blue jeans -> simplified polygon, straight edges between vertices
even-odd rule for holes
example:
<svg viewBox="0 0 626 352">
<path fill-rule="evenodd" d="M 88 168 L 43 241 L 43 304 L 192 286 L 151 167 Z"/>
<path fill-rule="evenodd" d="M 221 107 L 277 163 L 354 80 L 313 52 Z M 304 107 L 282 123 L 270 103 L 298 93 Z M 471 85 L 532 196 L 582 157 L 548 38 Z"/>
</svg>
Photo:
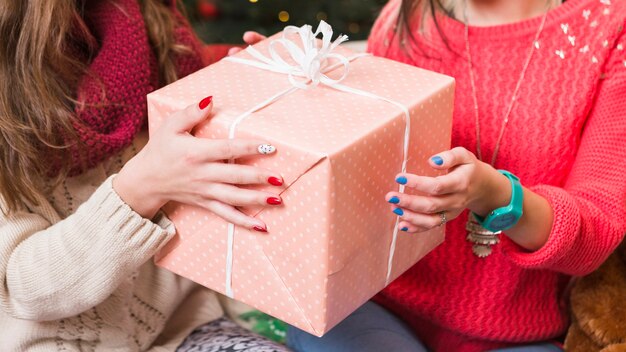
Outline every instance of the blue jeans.
<svg viewBox="0 0 626 352">
<path fill-rule="evenodd" d="M 296 352 L 349 352 L 353 351 L 368 352 L 427 352 L 427 349 L 412 332 L 409 327 L 398 318 L 380 306 L 372 302 L 368 302 L 352 314 L 324 336 L 321 339 L 296 328 L 290 327 L 287 334 L 287 345 Z M 530 345 L 497 350 L 497 352 L 555 352 L 562 351 L 558 346 L 548 343 Z"/>
</svg>

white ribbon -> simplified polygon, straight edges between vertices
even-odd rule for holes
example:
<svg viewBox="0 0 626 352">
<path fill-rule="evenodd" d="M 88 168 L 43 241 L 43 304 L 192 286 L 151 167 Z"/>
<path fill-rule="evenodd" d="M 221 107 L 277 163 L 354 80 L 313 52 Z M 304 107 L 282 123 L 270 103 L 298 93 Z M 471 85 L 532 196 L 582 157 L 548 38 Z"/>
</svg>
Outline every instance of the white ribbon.
<svg viewBox="0 0 626 352">
<path fill-rule="evenodd" d="M 305 25 L 301 27 L 289 26 L 283 30 L 281 38 L 270 41 L 269 48 L 270 59 L 250 45 L 246 50 L 255 60 L 231 57 L 226 60 L 244 64 L 265 70 L 288 75 L 290 83 L 295 87 L 302 89 L 307 89 L 318 86 L 320 83 L 329 86 L 339 83 L 345 79 L 349 72 L 349 60 L 342 55 L 332 52 L 341 44 L 349 39 L 346 35 L 339 36 L 335 41 L 331 42 L 333 31 L 331 26 L 322 20 L 316 31 L 313 33 L 311 25 Z M 344 68 L 343 76 L 335 81 L 324 74 L 329 71 L 330 59 L 336 59 Z M 275 48 L 281 44 L 295 64 L 290 64 L 282 58 Z M 302 48 L 288 38 L 294 34 L 301 38 Z M 322 33 L 322 42 L 320 47 L 316 38 Z"/>
<path fill-rule="evenodd" d="M 340 44 L 348 40 L 348 36 L 342 35 L 332 42 L 333 28 L 322 20 L 314 33 L 310 25 L 305 25 L 301 27 L 289 26 L 284 29 L 280 38 L 271 41 L 268 49 L 270 58 L 264 55 L 250 45 L 246 50 L 254 59 L 245 59 L 237 57 L 229 57 L 224 60 L 287 75 L 292 87 L 278 93 L 250 109 L 239 116 L 231 123 L 229 131 L 229 138 L 234 139 L 238 125 L 252 114 L 268 106 L 299 89 L 309 89 L 314 88 L 321 84 L 340 91 L 387 102 L 400 108 L 404 114 L 406 124 L 404 137 L 403 158 L 401 171 L 406 173 L 410 135 L 410 116 L 409 109 L 401 103 L 369 92 L 340 84 L 349 74 L 350 62 L 370 54 L 357 54 L 348 58 L 340 54 L 333 52 Z M 232 275 L 235 226 L 229 222 L 228 227 L 228 243 L 226 263 L 226 273 L 225 292 L 228 297 L 233 298 Z M 390 283 L 394 255 L 397 241 L 399 218 L 396 218 L 389 254 L 385 286 Z M 283 45 L 293 64 L 282 58 L 276 49 L 276 45 Z M 330 78 L 325 74 L 343 66 L 343 75 L 337 79 Z M 295 35 L 301 39 L 302 48 L 287 37 Z M 404 194 L 405 186 L 399 185 L 399 192 Z M 318 34 L 322 35 L 321 46 L 317 39 Z M 331 65 L 332 60 L 339 61 Z"/>
</svg>

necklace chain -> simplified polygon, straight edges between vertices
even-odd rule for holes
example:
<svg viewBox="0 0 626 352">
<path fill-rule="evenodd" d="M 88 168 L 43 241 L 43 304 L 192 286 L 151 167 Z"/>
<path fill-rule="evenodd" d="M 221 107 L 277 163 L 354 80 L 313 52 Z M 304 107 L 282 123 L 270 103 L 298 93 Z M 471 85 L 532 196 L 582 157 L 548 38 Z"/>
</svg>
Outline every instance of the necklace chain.
<svg viewBox="0 0 626 352">
<path fill-rule="evenodd" d="M 546 21 L 549 7 L 544 14 L 541 23 L 531 44 L 531 50 L 525 62 L 519 79 L 514 90 L 510 103 L 506 111 L 493 153 L 492 159 L 490 164 L 494 166 L 505 130 L 508 124 L 510 114 L 517 100 L 519 90 L 525 77 L 526 72 L 532 59 L 534 52 L 540 36 L 543 31 Z M 470 47 L 469 36 L 469 29 L 467 9 L 467 0 L 464 0 L 463 17 L 464 15 L 464 34 L 466 54 L 468 60 L 470 80 L 472 90 L 473 106 L 475 118 L 476 132 L 477 139 L 476 144 L 477 155 L 479 160 L 483 161 L 481 148 L 480 123 L 478 106 L 475 79 L 473 69 L 473 64 Z"/>
<path fill-rule="evenodd" d="M 540 25 L 531 44 L 531 50 L 527 57 L 512 95 L 510 103 L 505 113 L 496 143 L 490 164 L 494 166 L 497 158 L 503 136 L 509 121 L 509 117 L 518 98 L 519 90 L 525 77 L 526 72 L 533 57 L 535 49 L 538 48 L 538 41 L 546 22 L 549 6 L 545 12 Z M 467 239 L 469 242 L 473 243 L 472 250 L 475 255 L 482 258 L 489 256 L 492 252 L 491 246 L 495 245 L 499 243 L 499 232 L 495 233 L 489 231 L 485 229 L 470 215 L 466 223 Z M 465 29 L 464 33 L 465 46 L 469 69 L 470 80 L 472 91 L 473 105 L 476 130 L 476 146 L 477 156 L 479 160 L 484 161 L 481 149 L 480 121 L 475 80 L 473 69 L 473 64 L 469 39 L 469 23 L 467 11 L 467 4 L 468 0 L 463 1 L 464 6 L 463 11 Z"/>
</svg>

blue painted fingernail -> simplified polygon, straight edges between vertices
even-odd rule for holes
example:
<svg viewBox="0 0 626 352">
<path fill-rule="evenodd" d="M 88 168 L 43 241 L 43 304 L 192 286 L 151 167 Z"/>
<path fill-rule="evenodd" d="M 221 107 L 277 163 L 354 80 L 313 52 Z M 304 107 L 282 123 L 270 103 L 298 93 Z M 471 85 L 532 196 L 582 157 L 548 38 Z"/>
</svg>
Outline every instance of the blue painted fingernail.
<svg viewBox="0 0 626 352">
<path fill-rule="evenodd" d="M 430 159 L 435 163 L 435 164 L 440 166 L 443 165 L 444 161 L 443 160 L 440 156 L 435 156 Z"/>
<path fill-rule="evenodd" d="M 408 181 L 406 177 L 405 176 L 401 176 L 397 178 L 396 177 L 396 182 L 402 185 L 406 185 Z"/>
<path fill-rule="evenodd" d="M 393 211 L 396 215 L 401 216 L 405 213 L 404 212 L 401 208 L 397 208 Z"/>
<path fill-rule="evenodd" d="M 394 196 L 391 198 L 390 198 L 388 202 L 392 204 L 399 204 L 400 200 L 398 197 Z"/>
<path fill-rule="evenodd" d="M 406 232 L 408 232 L 409 228 L 408 230 L 408 227 L 403 227 L 401 230 L 401 231 Z"/>
</svg>

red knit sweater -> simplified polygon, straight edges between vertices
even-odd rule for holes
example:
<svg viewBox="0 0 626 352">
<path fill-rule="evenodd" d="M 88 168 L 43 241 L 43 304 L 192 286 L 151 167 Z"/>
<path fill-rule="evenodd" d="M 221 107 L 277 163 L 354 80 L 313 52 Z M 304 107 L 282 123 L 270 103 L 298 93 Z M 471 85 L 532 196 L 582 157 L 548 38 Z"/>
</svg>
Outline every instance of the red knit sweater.
<svg viewBox="0 0 626 352">
<path fill-rule="evenodd" d="M 449 223 L 445 242 L 382 292 L 376 300 L 407 321 L 422 340 L 435 351 L 479 351 L 521 343 L 553 339 L 563 334 L 568 326 L 568 312 L 565 302 L 565 292 L 571 275 L 583 275 L 596 269 L 620 242 L 626 230 L 626 66 L 626 41 L 624 30 L 626 15 L 626 0 L 569 0 L 549 13 L 545 27 L 521 88 L 518 102 L 512 112 L 495 167 L 513 172 L 521 178 L 523 185 L 546 198 L 554 209 L 554 221 L 549 240 L 542 249 L 532 253 L 526 252 L 504 236 L 492 255 L 484 259 L 474 257 L 464 229 L 467 213 Z M 513 24 L 489 27 L 469 27 L 480 116 L 483 158 L 490 161 L 502 120 L 542 18 L 536 18 Z M 391 33 L 399 1 L 393 0 L 384 10 L 373 30 L 369 43 L 371 53 L 453 76 L 457 81 L 453 134 L 453 144 L 476 152 L 476 131 L 462 23 L 443 16 L 438 17 L 440 26 L 447 39 L 449 49 L 439 35 L 417 38 L 418 43 L 403 51 Z M 423 25 L 427 33 L 436 33 L 430 20 Z"/>
</svg>

